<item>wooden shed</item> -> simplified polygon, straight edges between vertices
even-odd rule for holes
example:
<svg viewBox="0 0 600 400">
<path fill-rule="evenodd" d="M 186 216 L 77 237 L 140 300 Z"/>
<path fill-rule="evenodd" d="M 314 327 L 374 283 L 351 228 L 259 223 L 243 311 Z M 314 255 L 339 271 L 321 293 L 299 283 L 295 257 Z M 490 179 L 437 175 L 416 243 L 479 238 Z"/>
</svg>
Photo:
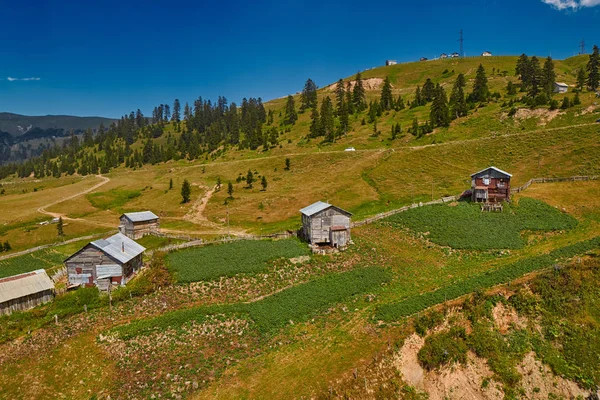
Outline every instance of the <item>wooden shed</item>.
<svg viewBox="0 0 600 400">
<path fill-rule="evenodd" d="M 302 217 L 302 235 L 305 240 L 311 244 L 329 245 L 337 248 L 347 246 L 351 238 L 350 231 L 351 213 L 340 208 L 324 202 L 319 201 L 311 205 L 300 210 Z"/>
<path fill-rule="evenodd" d="M 145 248 L 121 233 L 117 233 L 109 238 L 97 240 L 90 243 L 64 261 L 67 269 L 69 287 L 83 286 L 95 286 L 106 292 L 111 284 L 124 286 L 134 273 L 142 267 L 142 259 Z"/>
<path fill-rule="evenodd" d="M 471 175 L 472 197 L 472 201 L 483 202 L 493 202 L 506 201 L 510 200 L 510 180 L 512 175 L 504 171 L 492 166 Z"/>
<path fill-rule="evenodd" d="M 151 211 L 145 211 L 141 212 L 134 212 L 121 215 L 120 222 L 119 231 L 125 235 L 132 239 L 138 239 L 146 235 L 159 231 L 160 226 L 159 221 L 159 217 Z"/>
<path fill-rule="evenodd" d="M 22 311 L 30 309 L 36 306 L 50 301 L 54 298 L 55 288 L 53 281 L 48 276 L 44 269 L 34 271 L 0 279 L 0 315 L 5 314 L 10 314 L 15 311 Z"/>
</svg>

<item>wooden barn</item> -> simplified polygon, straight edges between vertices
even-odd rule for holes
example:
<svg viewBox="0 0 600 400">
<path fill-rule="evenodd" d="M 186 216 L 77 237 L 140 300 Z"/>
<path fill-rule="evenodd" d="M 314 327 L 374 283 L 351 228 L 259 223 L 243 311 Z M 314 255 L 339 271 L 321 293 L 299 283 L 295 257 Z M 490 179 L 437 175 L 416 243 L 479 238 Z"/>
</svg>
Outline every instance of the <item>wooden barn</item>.
<svg viewBox="0 0 600 400">
<path fill-rule="evenodd" d="M 10 314 L 15 311 L 22 311 L 27 310 L 39 305 L 50 301 L 54 298 L 55 288 L 53 281 L 48 276 L 44 269 L 34 271 L 0 279 L 0 315 L 5 314 Z"/>
<path fill-rule="evenodd" d="M 120 222 L 119 231 L 125 235 L 132 239 L 138 239 L 148 234 L 158 232 L 160 227 L 159 222 L 159 217 L 150 211 L 145 211 L 141 212 L 134 212 L 121 215 Z"/>
<path fill-rule="evenodd" d="M 69 287 L 86 286 L 94 286 L 103 291 L 109 290 L 110 284 L 124 286 L 134 273 L 142 267 L 142 258 L 145 248 L 121 233 L 117 233 L 109 238 L 97 240 L 90 243 L 65 260 L 68 277 Z"/>
<path fill-rule="evenodd" d="M 337 248 L 344 247 L 348 245 L 351 238 L 350 231 L 351 213 L 340 208 L 324 202 L 319 201 L 311 205 L 300 210 L 302 217 L 302 237 L 311 244 L 328 245 Z"/>
<path fill-rule="evenodd" d="M 510 180 L 512 175 L 504 171 L 492 166 L 471 175 L 472 201 L 483 202 L 493 202 L 506 201 L 510 200 Z"/>
</svg>

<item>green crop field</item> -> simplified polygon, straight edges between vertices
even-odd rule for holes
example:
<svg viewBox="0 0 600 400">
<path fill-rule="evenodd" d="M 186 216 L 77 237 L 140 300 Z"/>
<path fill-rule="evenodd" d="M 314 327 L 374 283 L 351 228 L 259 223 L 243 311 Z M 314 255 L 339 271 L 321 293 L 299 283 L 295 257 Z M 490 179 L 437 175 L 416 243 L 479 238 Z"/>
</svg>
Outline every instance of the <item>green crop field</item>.
<svg viewBox="0 0 600 400">
<path fill-rule="evenodd" d="M 39 269 L 48 269 L 60 266 L 62 265 L 64 259 L 66 258 L 64 254 L 52 249 L 45 249 L 32 253 L 0 261 L 0 278 L 33 271 Z"/>
<path fill-rule="evenodd" d="M 273 241 L 269 240 L 251 241 L 239 241 L 225 244 L 213 245 L 197 248 L 184 250 L 172 253 L 167 256 L 168 265 L 174 272 L 178 282 L 190 282 L 211 280 L 221 277 L 231 276 L 242 273 L 254 273 L 262 271 L 268 267 L 268 262 L 280 258 L 291 258 L 310 254 L 307 246 L 296 239 Z"/>
<path fill-rule="evenodd" d="M 330 306 L 354 295 L 376 289 L 383 283 L 389 281 L 389 273 L 379 267 L 368 267 L 337 274 L 332 274 L 316 280 L 295 286 L 253 303 L 194 308 L 168 313 L 156 318 L 138 321 L 113 329 L 121 338 L 126 339 L 169 328 L 177 328 L 187 323 L 204 321 L 209 315 L 230 313 L 250 318 L 262 333 L 270 333 L 291 321 L 298 322 L 304 321 Z"/>
<path fill-rule="evenodd" d="M 385 219 L 395 225 L 405 226 L 424 235 L 434 243 L 459 249 L 472 249 L 476 250 L 495 249 L 516 249 L 524 246 L 524 241 L 520 234 L 523 230 L 532 230 L 547 231 L 572 229 L 578 224 L 576 219 L 540 201 L 523 197 L 516 206 L 504 205 L 504 212 L 481 212 L 478 204 L 461 202 L 456 205 L 437 205 L 412 209 Z"/>
</svg>

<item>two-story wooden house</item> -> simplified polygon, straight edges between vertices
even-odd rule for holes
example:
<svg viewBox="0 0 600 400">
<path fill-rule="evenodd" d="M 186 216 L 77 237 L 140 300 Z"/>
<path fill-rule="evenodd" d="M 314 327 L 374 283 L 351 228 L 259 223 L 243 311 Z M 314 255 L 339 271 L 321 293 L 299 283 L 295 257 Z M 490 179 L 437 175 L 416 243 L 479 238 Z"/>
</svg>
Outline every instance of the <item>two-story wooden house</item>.
<svg viewBox="0 0 600 400">
<path fill-rule="evenodd" d="M 505 200 L 506 201 L 510 200 L 510 180 L 512 175 L 504 171 L 492 166 L 471 175 L 472 201 L 481 202 L 497 202 Z"/>
</svg>

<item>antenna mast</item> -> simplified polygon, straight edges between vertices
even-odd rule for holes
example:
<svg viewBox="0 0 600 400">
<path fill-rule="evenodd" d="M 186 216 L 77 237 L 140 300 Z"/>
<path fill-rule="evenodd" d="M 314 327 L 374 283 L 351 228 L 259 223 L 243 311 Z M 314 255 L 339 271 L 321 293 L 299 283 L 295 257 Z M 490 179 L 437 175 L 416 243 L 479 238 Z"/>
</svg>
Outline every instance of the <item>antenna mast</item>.
<svg viewBox="0 0 600 400">
<path fill-rule="evenodd" d="M 586 54 L 585 49 L 585 43 L 583 38 L 582 38 L 579 45 L 580 46 L 580 50 L 579 54 L 582 55 L 582 54 Z"/>
<path fill-rule="evenodd" d="M 463 37 L 463 31 L 461 28 L 460 33 L 460 37 L 458 41 L 459 41 L 460 45 L 460 56 L 463 57 L 464 57 L 464 53 L 463 44 L 464 40 Z"/>
</svg>

